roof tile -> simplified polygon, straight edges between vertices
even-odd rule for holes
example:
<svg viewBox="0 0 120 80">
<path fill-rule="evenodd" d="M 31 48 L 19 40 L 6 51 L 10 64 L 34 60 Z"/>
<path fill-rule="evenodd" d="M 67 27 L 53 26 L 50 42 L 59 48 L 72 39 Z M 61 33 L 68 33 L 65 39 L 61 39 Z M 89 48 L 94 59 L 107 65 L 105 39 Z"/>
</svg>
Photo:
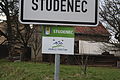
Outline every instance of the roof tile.
<svg viewBox="0 0 120 80">
<path fill-rule="evenodd" d="M 97 35 L 106 36 L 110 36 L 110 34 L 104 26 L 100 23 L 97 27 L 89 27 L 85 26 L 83 27 L 79 26 L 75 27 L 75 32 L 79 34 L 83 34 L 92 35 Z"/>
</svg>

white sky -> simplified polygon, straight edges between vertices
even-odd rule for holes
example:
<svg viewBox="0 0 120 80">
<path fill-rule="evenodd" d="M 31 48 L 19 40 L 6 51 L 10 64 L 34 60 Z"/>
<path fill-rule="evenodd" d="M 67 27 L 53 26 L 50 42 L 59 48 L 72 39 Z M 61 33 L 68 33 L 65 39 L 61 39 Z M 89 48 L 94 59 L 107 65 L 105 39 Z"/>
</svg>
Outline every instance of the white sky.
<svg viewBox="0 0 120 80">
<path fill-rule="evenodd" d="M 0 16 L 0 19 L 5 20 L 6 20 L 6 17 L 4 16 Z"/>
<path fill-rule="evenodd" d="M 6 20 L 6 18 L 5 14 L 1 13 L 0 14 L 0 23 L 2 20 Z"/>
<path fill-rule="evenodd" d="M 6 20 L 6 17 L 4 16 L 0 16 L 0 22 L 3 22 L 1 21 Z"/>
</svg>

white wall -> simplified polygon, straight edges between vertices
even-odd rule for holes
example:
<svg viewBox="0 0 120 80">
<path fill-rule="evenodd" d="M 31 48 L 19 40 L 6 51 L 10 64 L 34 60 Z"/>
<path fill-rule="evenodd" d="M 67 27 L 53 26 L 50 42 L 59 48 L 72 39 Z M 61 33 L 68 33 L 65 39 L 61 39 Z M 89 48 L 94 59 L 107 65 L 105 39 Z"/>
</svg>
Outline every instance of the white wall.
<svg viewBox="0 0 120 80">
<path fill-rule="evenodd" d="M 120 56 L 120 51 L 116 50 L 118 49 L 116 48 L 111 44 L 102 42 L 97 42 L 87 41 L 79 40 L 79 54 L 85 54 L 96 55 L 100 55 L 104 52 L 107 51 L 111 54 L 114 54 L 116 56 Z"/>
<path fill-rule="evenodd" d="M 87 41 L 79 40 L 79 54 L 87 54 L 100 55 L 103 51 L 101 48 L 102 44 L 98 42 Z"/>
</svg>

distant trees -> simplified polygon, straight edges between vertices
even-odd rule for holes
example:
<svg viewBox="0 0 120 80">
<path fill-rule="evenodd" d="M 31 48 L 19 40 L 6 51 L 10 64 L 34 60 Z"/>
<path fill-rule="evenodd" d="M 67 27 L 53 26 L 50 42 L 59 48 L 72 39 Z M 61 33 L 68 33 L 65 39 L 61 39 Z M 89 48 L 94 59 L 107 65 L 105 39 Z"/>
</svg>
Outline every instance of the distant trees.
<svg viewBox="0 0 120 80">
<path fill-rule="evenodd" d="M 30 28 L 30 25 L 23 25 L 19 23 L 18 18 L 18 12 L 19 8 L 18 1 L 20 0 L 0 0 L 0 9 L 1 13 L 4 13 L 6 17 L 7 20 L 5 22 L 7 23 L 6 30 L 6 34 L 2 35 L 5 36 L 7 39 L 9 50 L 9 57 L 11 57 L 13 52 L 13 49 L 12 49 L 15 44 L 20 44 L 21 47 L 22 45 L 23 50 L 23 54 L 21 55 L 23 60 L 24 60 L 25 55 L 27 52 L 29 46 L 27 45 L 29 45 L 29 41 L 31 37 L 34 30 L 34 28 Z M 2 30 L 1 33 L 3 33 Z"/>
<path fill-rule="evenodd" d="M 103 20 L 108 26 L 107 27 L 117 41 L 118 43 L 114 45 L 119 48 L 120 48 L 120 0 L 101 0 L 100 5 L 100 16 Z"/>
<path fill-rule="evenodd" d="M 19 0 L 0 0 L 0 9 L 1 13 L 4 13 L 6 17 L 7 21 L 6 19 L 7 27 L 6 25 L 7 29 L 7 35 L 6 33 L 8 41 L 11 42 L 12 40 L 12 35 L 13 37 L 12 30 L 12 23 L 15 17 L 18 16 L 18 9 L 19 11 L 18 7 L 18 3 L 17 5 L 18 1 Z"/>
<path fill-rule="evenodd" d="M 13 19 L 11 19 L 14 15 L 15 17 L 18 12 L 18 11 L 17 7 L 15 11 L 15 5 L 14 4 L 15 0 L 11 1 L 12 0 L 0 0 L 0 7 L 1 13 L 2 11 L 5 15 L 7 19 L 6 21 L 7 25 L 6 28 L 7 26 L 6 30 L 7 28 L 6 33 L 7 38 L 9 49 L 9 57 L 11 57 L 11 53 L 10 52 L 12 44 L 13 38 L 12 27 L 12 23 Z"/>
</svg>

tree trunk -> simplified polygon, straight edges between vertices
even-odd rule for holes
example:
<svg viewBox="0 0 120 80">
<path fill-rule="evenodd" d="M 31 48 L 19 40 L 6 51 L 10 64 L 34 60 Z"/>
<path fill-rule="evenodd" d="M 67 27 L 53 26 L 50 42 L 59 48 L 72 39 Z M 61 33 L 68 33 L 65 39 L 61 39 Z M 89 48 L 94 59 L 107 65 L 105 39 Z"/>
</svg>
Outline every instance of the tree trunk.
<svg viewBox="0 0 120 80">
<path fill-rule="evenodd" d="M 12 57 L 12 53 L 11 49 L 12 45 L 12 30 L 11 23 L 10 16 L 7 16 L 7 22 L 6 20 L 7 24 L 7 34 L 8 46 L 9 55 L 9 59 L 13 58 Z"/>
<path fill-rule="evenodd" d="M 31 48 L 29 47 L 24 47 L 23 49 L 23 53 L 21 55 L 21 61 L 27 61 L 31 60 Z"/>
<path fill-rule="evenodd" d="M 81 64 L 82 62 L 81 67 L 82 75 L 83 73 L 86 77 L 87 72 L 88 62 L 88 56 L 82 55 L 81 58 Z"/>
</svg>

